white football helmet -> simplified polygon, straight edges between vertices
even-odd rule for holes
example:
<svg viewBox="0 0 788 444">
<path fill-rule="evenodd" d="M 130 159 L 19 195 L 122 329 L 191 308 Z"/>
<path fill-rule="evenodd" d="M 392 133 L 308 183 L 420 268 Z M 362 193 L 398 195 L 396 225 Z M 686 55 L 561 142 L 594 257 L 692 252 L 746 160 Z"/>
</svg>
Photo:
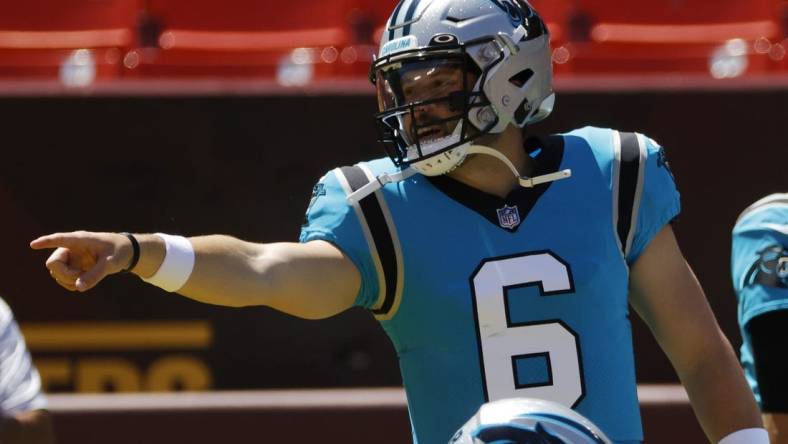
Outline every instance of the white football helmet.
<svg viewBox="0 0 788 444">
<path fill-rule="evenodd" d="M 382 140 L 393 162 L 400 167 L 411 166 L 424 175 L 439 175 L 450 171 L 462 162 L 472 141 L 485 134 L 501 132 L 511 123 L 519 127 L 545 118 L 553 108 L 552 71 L 548 31 L 543 21 L 525 0 L 402 0 L 393 12 L 383 33 L 378 56 L 371 68 L 370 79 L 376 86 L 380 112 L 376 117 Z"/>
<path fill-rule="evenodd" d="M 554 402 L 530 398 L 514 398 L 490 402 L 483 405 L 475 415 L 460 428 L 450 440 L 448 444 L 479 444 L 500 443 L 523 444 L 611 444 L 610 440 L 596 426 L 583 416 L 569 408 Z"/>
</svg>

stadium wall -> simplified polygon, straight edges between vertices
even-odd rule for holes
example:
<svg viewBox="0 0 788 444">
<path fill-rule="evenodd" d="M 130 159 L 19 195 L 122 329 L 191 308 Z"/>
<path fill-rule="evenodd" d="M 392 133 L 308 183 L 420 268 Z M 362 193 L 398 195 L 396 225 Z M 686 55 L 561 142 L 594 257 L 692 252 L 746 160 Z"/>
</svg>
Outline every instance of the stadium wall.
<svg viewBox="0 0 788 444">
<path fill-rule="evenodd" d="M 180 443 L 203 444 L 230 442 L 237 444 L 265 442 L 369 444 L 403 444 L 411 441 L 405 394 L 401 389 L 374 389 L 286 390 L 173 394 L 53 395 L 50 400 L 59 444 L 102 444 L 109 442 L 116 444 L 165 444 Z M 671 385 L 641 385 L 637 391 L 641 402 L 645 442 L 685 444 L 705 442 L 705 436 L 695 419 L 683 388 Z"/>
<path fill-rule="evenodd" d="M 150 287 L 132 276 L 115 276 L 88 294 L 70 294 L 54 284 L 43 267 L 46 254 L 29 251 L 27 244 L 34 237 L 47 232 L 79 229 L 145 232 L 159 231 L 195 235 L 219 232 L 254 241 L 296 240 L 313 184 L 331 167 L 381 156 L 370 114 L 374 112 L 374 98 L 368 94 L 215 96 L 85 96 L 81 95 L 0 98 L 3 156 L 0 165 L 0 207 L 2 214 L 0 295 L 7 299 L 19 318 L 49 392 L 141 391 L 305 387 L 395 386 L 400 383 L 396 357 L 384 333 L 366 313 L 354 310 L 321 322 L 298 320 L 266 308 L 235 309 L 202 305 Z M 684 211 L 674 227 L 688 259 L 697 272 L 723 328 L 736 345 L 739 341 L 729 274 L 730 230 L 739 211 L 760 196 L 785 189 L 787 88 L 628 90 L 611 93 L 599 90 L 570 90 L 560 93 L 554 115 L 533 131 L 552 132 L 593 125 L 645 132 L 665 146 L 682 195 Z M 633 319 L 640 382 L 673 382 L 677 378 L 640 321 Z"/>
</svg>

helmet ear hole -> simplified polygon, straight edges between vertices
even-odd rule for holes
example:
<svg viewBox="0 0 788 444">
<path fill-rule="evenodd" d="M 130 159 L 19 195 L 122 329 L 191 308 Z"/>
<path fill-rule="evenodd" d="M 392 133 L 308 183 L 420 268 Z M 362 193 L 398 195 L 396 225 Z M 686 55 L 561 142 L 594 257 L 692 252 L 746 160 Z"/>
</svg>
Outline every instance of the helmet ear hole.
<svg viewBox="0 0 788 444">
<path fill-rule="evenodd" d="M 531 107 L 526 98 L 515 111 L 514 117 L 516 122 L 519 126 L 522 126 L 529 115 L 531 110 Z"/>
<path fill-rule="evenodd" d="M 519 126 L 523 126 L 529 116 L 532 112 L 533 108 L 526 97 L 514 111 L 514 121 Z M 525 84 L 534 76 L 534 71 L 531 69 L 524 69 L 508 79 L 508 82 L 518 88 L 523 89 Z"/>
<path fill-rule="evenodd" d="M 533 70 L 529 69 L 521 71 L 508 79 L 509 82 L 519 88 L 523 86 L 534 74 Z"/>
</svg>

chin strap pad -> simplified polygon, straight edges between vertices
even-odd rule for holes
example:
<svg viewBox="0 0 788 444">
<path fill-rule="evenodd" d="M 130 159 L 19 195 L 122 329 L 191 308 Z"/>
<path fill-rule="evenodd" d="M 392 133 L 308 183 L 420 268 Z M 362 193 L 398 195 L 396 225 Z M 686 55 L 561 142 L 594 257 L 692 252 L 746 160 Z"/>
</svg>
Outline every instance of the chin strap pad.
<svg viewBox="0 0 788 444">
<path fill-rule="evenodd" d="M 377 177 L 375 181 L 371 181 L 366 184 L 347 196 L 346 200 L 352 204 L 357 203 L 365 197 L 381 188 L 385 185 L 389 183 L 399 182 L 408 178 L 417 173 L 417 171 L 411 167 L 410 167 L 392 174 L 385 173 Z"/>
<path fill-rule="evenodd" d="M 521 176 L 508 158 L 499 151 L 489 147 L 481 145 L 471 145 L 466 152 L 469 154 L 483 154 L 492 156 L 498 159 L 504 163 L 518 179 L 518 183 L 522 186 L 527 188 L 531 188 L 537 185 L 571 177 L 571 170 L 567 169 L 556 172 L 534 177 L 529 177 Z"/>
</svg>

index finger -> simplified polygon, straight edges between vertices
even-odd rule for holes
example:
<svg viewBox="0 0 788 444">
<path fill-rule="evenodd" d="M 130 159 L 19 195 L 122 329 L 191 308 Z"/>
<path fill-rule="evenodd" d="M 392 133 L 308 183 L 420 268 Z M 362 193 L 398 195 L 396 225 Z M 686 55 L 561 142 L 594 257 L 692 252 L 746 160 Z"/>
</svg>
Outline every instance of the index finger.
<svg viewBox="0 0 788 444">
<path fill-rule="evenodd" d="M 78 243 L 79 237 L 74 233 L 55 233 L 48 235 L 42 236 L 30 242 L 30 247 L 36 250 L 63 247 L 70 248 L 74 246 Z"/>
</svg>

